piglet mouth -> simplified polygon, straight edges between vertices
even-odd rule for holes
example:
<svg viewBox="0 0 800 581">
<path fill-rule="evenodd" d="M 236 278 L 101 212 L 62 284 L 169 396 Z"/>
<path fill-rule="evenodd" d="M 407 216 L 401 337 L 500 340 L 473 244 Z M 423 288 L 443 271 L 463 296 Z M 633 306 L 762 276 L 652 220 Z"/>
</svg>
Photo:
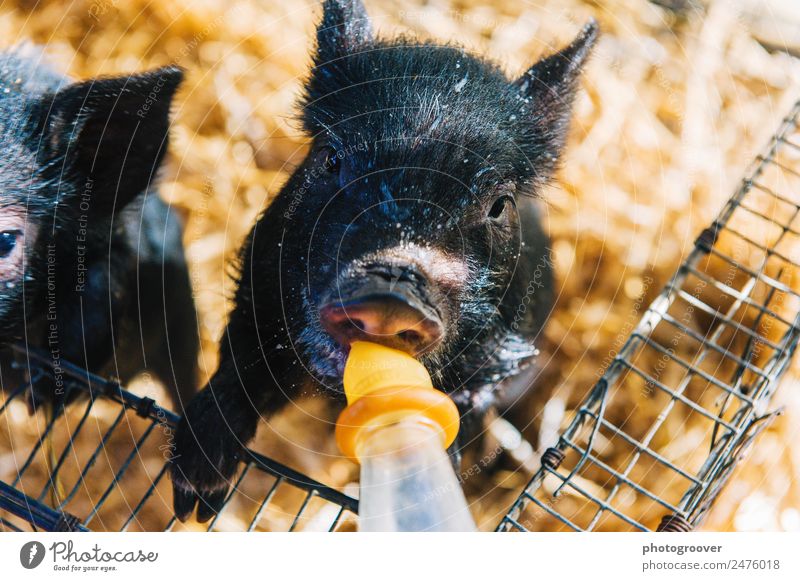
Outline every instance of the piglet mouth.
<svg viewBox="0 0 800 581">
<path fill-rule="evenodd" d="M 435 350 L 442 342 L 446 329 L 439 313 L 428 297 L 423 277 L 408 273 L 402 276 L 393 275 L 391 269 L 373 269 L 367 271 L 361 276 L 350 277 L 323 301 L 319 311 L 321 325 L 347 355 L 351 343 L 355 341 L 369 341 L 404 351 L 414 356 L 420 356 Z"/>
</svg>

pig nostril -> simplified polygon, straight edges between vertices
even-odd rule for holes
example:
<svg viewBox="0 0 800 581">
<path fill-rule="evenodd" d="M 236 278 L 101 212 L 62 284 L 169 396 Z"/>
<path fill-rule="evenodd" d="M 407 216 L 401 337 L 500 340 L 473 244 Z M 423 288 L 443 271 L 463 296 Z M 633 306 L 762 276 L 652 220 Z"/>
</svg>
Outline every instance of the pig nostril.
<svg viewBox="0 0 800 581">
<path fill-rule="evenodd" d="M 345 346 L 355 341 L 371 341 L 414 354 L 426 352 L 436 347 L 442 339 L 443 331 L 442 323 L 438 318 L 392 296 L 380 296 L 361 302 L 354 302 L 346 306 L 340 303 L 322 306 L 320 313 L 322 325 L 332 338 L 341 345 Z"/>
<path fill-rule="evenodd" d="M 409 344 L 416 345 L 423 343 L 424 339 L 422 335 L 418 332 L 413 330 L 405 330 L 397 333 L 398 338 L 405 342 Z"/>
</svg>

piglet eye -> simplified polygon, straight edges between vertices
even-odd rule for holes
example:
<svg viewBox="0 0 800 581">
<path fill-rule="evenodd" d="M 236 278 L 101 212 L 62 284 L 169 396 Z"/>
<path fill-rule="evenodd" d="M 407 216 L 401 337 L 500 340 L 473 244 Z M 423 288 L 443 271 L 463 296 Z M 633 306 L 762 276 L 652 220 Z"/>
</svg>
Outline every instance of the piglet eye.
<svg viewBox="0 0 800 581">
<path fill-rule="evenodd" d="M 17 244 L 17 240 L 22 233 L 19 231 L 16 230 L 12 231 L 4 231 L 0 232 L 0 259 L 8 257 L 14 250 Z"/>
<path fill-rule="evenodd" d="M 510 195 L 502 195 L 496 199 L 489 210 L 487 216 L 490 221 L 501 221 L 505 216 L 508 206 L 514 202 Z"/>
</svg>

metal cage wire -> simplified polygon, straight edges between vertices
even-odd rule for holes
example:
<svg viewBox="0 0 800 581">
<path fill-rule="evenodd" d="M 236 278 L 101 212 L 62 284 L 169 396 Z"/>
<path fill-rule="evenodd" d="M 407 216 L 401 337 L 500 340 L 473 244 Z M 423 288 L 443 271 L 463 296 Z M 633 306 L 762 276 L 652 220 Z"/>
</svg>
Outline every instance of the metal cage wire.
<svg viewBox="0 0 800 581">
<path fill-rule="evenodd" d="M 748 446 L 775 415 L 765 409 L 796 347 L 800 320 L 800 296 L 793 277 L 797 263 L 789 257 L 800 248 L 800 100 L 719 216 L 698 238 L 692 252 L 647 310 L 612 363 L 587 396 L 557 443 L 542 454 L 542 465 L 499 524 L 498 531 L 530 530 L 546 519 L 548 530 L 690 530 L 699 523 Z M 68 388 L 85 392 L 89 397 L 74 410 L 42 425 L 40 414 L 24 420 L 35 423 L 37 445 L 20 459 L 13 482 L 0 482 L 0 530 L 173 530 L 181 527 L 162 507 L 171 505 L 164 442 L 180 417 L 152 401 L 71 364 L 60 362 Z M 339 530 L 358 510 L 356 500 L 260 454 L 250 451 L 221 512 L 207 526 L 207 530 Z M 673 414 L 704 425 L 704 442 L 690 458 L 676 457 L 666 447 L 663 431 Z M 25 407 L 21 400 L 30 384 L 25 383 L 9 391 L 3 386 L 0 420 Z M 40 373 L 54 373 L 50 355 L 17 348 L 35 380 Z M 630 416 L 613 411 L 644 398 L 649 404 L 633 411 L 646 426 L 633 429 Z M 149 483 L 143 493 L 128 493 L 124 489 L 133 472 Z M 653 505 L 645 514 L 627 511 L 634 496 Z M 50 434 L 54 441 L 65 441 L 60 451 L 44 450 Z M 77 444 L 87 432 L 91 443 L 81 456 Z M 627 449 L 622 461 L 608 449 Z M 231 512 L 246 514 L 247 518 L 229 518 Z M 55 490 L 56 474 L 64 490 Z M 745 229 L 737 225 L 743 215 Z"/>
<path fill-rule="evenodd" d="M 696 240 L 692 252 L 650 305 L 607 369 L 584 400 L 556 444 L 543 453 L 540 467 L 498 526 L 499 531 L 524 531 L 539 527 L 539 520 L 547 521 L 549 529 L 584 531 L 598 530 L 689 531 L 699 524 L 749 445 L 777 414 L 766 409 L 797 345 L 800 328 L 800 306 L 797 279 L 800 245 L 800 105 L 798 101 L 714 222 Z M 693 421 L 679 424 L 703 434 L 694 453 L 668 451 L 666 424 L 674 414 Z M 629 512 L 633 499 L 653 507 L 645 514 Z M 606 453 L 609 446 L 625 449 L 622 461 Z M 625 404 L 637 406 L 629 414 L 609 411 Z"/>
<path fill-rule="evenodd" d="M 82 391 L 89 397 L 74 406 L 83 410 L 69 411 L 55 420 L 46 419 L 44 428 L 39 430 L 37 443 L 18 466 L 14 480 L 9 483 L 0 481 L 0 529 L 21 530 L 25 524 L 42 531 L 135 530 L 172 530 L 182 525 L 173 517 L 165 519 L 158 516 L 171 512 L 167 451 L 171 433 L 180 417 L 172 411 L 162 408 L 151 398 L 138 396 L 124 389 L 117 383 L 92 374 L 77 366 L 61 361 L 59 367 L 64 376 L 65 389 Z M 249 449 L 222 509 L 206 526 L 206 530 L 337 530 L 348 517 L 357 513 L 357 500 Z M 31 371 L 31 379 L 7 394 L 0 408 L 0 419 L 7 415 L 14 404 L 25 407 L 21 399 L 40 373 L 53 373 L 53 359 L 47 354 L 15 347 Z M 128 476 L 138 470 L 149 483 L 144 491 L 124 491 Z M 57 432 L 67 441 L 61 450 L 51 455 L 45 449 L 48 436 Z M 225 523 L 227 508 L 236 502 L 249 517 Z M 86 452 L 79 454 L 76 444 L 87 432 L 90 443 Z M 56 482 L 64 488 L 53 501 Z M 100 419 L 94 416 L 101 405 Z M 248 478 L 256 481 L 248 486 Z"/>
</svg>

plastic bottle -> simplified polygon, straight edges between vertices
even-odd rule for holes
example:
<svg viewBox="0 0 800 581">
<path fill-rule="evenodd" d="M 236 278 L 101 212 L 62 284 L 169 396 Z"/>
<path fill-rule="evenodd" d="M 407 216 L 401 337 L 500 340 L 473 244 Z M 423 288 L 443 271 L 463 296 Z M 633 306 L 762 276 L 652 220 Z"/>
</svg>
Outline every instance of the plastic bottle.
<svg viewBox="0 0 800 581">
<path fill-rule="evenodd" d="M 353 342 L 344 373 L 344 385 L 349 406 L 340 415 L 336 429 L 337 441 L 342 452 L 361 464 L 359 512 L 359 529 L 366 532 L 385 531 L 472 531 L 477 530 L 446 451 L 458 432 L 459 415 L 455 405 L 445 394 L 433 388 L 429 375 L 423 365 L 404 352 L 368 342 Z"/>
</svg>

